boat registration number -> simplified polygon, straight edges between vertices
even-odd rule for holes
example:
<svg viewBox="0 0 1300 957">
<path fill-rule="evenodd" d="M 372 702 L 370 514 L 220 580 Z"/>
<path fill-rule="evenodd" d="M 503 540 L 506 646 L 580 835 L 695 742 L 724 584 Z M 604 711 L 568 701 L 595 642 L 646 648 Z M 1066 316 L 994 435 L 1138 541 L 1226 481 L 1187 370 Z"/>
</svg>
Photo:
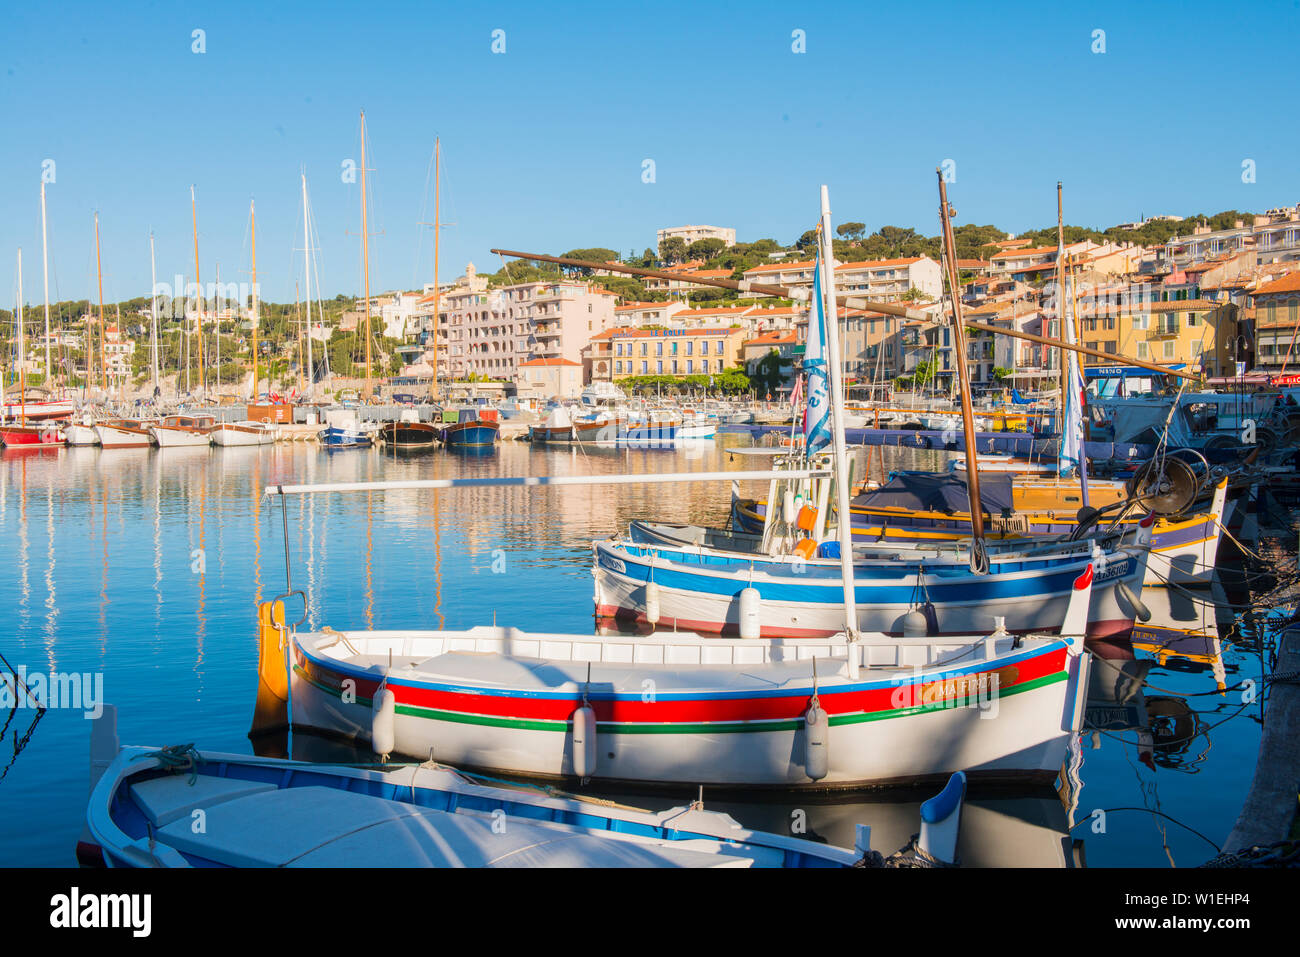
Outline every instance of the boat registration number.
<svg viewBox="0 0 1300 957">
<path fill-rule="evenodd" d="M 623 561 L 603 553 L 599 557 L 599 563 L 601 566 L 621 574 L 626 574 L 626 567 Z"/>
<path fill-rule="evenodd" d="M 1101 582 L 1126 577 L 1132 569 L 1132 558 L 1127 558 L 1122 561 L 1109 561 L 1096 571 L 1095 582 Z"/>
</svg>

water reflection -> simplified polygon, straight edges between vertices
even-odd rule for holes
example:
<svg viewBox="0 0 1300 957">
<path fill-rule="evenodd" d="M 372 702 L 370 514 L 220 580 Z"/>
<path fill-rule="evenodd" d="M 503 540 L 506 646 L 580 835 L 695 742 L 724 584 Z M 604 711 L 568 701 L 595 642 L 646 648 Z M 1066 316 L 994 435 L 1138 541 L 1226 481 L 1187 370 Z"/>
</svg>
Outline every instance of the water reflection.
<svg viewBox="0 0 1300 957">
<path fill-rule="evenodd" d="M 387 479 L 749 469 L 753 462 L 724 453 L 749 438 L 724 434 L 716 445 L 676 451 L 538 448 L 506 441 L 486 455 L 445 454 L 443 450 L 366 450 L 331 456 L 305 444 L 233 448 L 11 450 L 0 459 L 0 541 L 12 572 L 0 578 L 0 606 L 16 611 L 3 651 L 14 665 L 103 674 L 107 698 L 121 709 L 124 740 L 159 745 L 196 741 L 213 749 L 247 751 L 248 712 L 256 685 L 254 603 L 282 592 L 285 579 L 281 503 L 262 496 L 264 485 Z M 498 619 L 536 630 L 591 631 L 591 544 L 639 518 L 695 524 L 723 524 L 730 505 L 724 482 L 637 486 L 498 488 L 302 496 L 285 502 L 293 583 L 306 592 L 310 628 L 464 628 Z M 1090 726 L 1063 777 L 1061 791 L 972 793 L 961 853 L 966 864 L 1070 866 L 1081 857 L 1072 839 L 1084 836 L 1093 863 L 1147 865 L 1204 853 L 1204 846 L 1172 829 L 1151 838 L 1153 820 L 1112 819 L 1104 835 L 1086 826 L 1094 809 L 1127 806 L 1161 808 L 1221 837 L 1240 804 L 1258 746 L 1257 707 L 1235 720 L 1242 676 L 1259 676 L 1259 649 L 1214 594 L 1196 595 L 1148 590 L 1142 597 L 1155 614 L 1137 636 L 1131 658 L 1095 667 L 1088 706 Z M 0 860 L 67 865 L 85 809 L 86 724 L 78 714 L 50 712 L 0 790 Z M 851 796 L 705 795 L 706 806 L 726 810 L 748 825 L 789 833 L 800 812 L 804 834 L 851 846 L 856 823 L 872 824 L 874 846 L 887 852 L 905 844 L 918 827 L 916 810 L 928 791 Z M 942 467 L 943 453 L 887 449 L 878 453 L 873 469 Z M 659 807 L 694 799 L 695 794 L 624 795 L 629 803 Z M 326 756 L 368 761 L 369 756 L 330 744 Z M 741 494 L 762 495 L 767 483 L 744 483 Z"/>
</svg>

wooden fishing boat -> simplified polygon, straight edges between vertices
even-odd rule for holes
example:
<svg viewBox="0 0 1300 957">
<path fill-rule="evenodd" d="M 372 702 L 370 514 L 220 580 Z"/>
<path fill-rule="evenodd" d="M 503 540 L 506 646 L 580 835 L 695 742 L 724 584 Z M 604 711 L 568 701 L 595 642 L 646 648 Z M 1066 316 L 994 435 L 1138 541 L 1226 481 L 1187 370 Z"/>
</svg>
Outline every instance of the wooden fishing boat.
<svg viewBox="0 0 1300 957">
<path fill-rule="evenodd" d="M 880 547 L 896 542 L 964 541 L 972 535 L 967 486 L 963 474 L 899 472 L 884 486 L 862 491 L 851 503 L 853 542 Z M 1031 540 L 1078 534 L 1081 494 L 1075 485 L 1026 477 L 984 474 L 980 488 L 988 530 L 985 537 L 993 541 Z M 1158 586 L 1170 584 L 1207 584 L 1213 575 L 1219 543 L 1233 506 L 1227 499 L 1229 482 L 1226 476 L 1212 486 L 1212 496 L 1199 508 L 1175 509 L 1172 514 L 1158 514 L 1152 527 L 1151 552 L 1144 584 Z M 1116 513 L 1113 508 L 1129 500 L 1130 492 L 1124 482 L 1093 480 L 1088 484 L 1092 507 L 1111 506 L 1112 515 L 1103 518 L 1100 525 L 1133 528 L 1146 514 L 1145 509 Z M 767 514 L 766 501 L 747 499 L 733 499 L 732 525 L 747 534 L 740 541 L 760 540 Z M 682 539 L 701 543 L 703 537 L 693 530 L 683 530 Z M 670 541 L 671 529 L 655 528 L 653 537 Z M 716 532 L 708 542 L 724 548 L 725 532 Z M 644 540 L 650 540 L 649 529 L 639 529 Z"/>
<path fill-rule="evenodd" d="M 354 421 L 347 424 L 331 425 L 317 433 L 318 441 L 323 448 L 330 451 L 372 447 L 379 429 L 371 423 Z"/>
<path fill-rule="evenodd" d="M 94 733 L 105 756 L 91 754 L 103 767 L 89 798 L 86 833 L 77 848 L 80 861 L 124 867 L 853 867 L 870 851 L 870 827 L 858 826 L 858 847 L 842 848 L 802 838 L 747 829 L 727 814 L 694 806 L 651 811 L 526 788 L 491 786 L 448 767 L 432 764 L 367 768 L 325 765 L 180 748 L 116 747 L 116 733 L 97 727 Z M 946 862 L 954 862 L 966 787 L 965 775 L 956 774 L 941 794 L 921 806 L 920 849 Z M 207 825 L 200 830 L 191 825 L 200 810 Z M 110 705 L 96 725 L 116 717 Z"/>
<path fill-rule="evenodd" d="M 12 424 L 0 426 L 0 443 L 7 447 L 45 446 L 52 447 L 66 445 L 66 438 L 58 420 L 51 419 L 39 424 Z"/>
<path fill-rule="evenodd" d="M 496 411 L 491 409 L 481 409 L 477 407 L 470 407 L 457 410 L 444 410 L 444 425 L 441 431 L 441 439 L 447 448 L 484 448 L 492 446 L 497 442 L 500 426 Z"/>
<path fill-rule="evenodd" d="M 147 419 L 108 419 L 95 424 L 95 430 L 99 444 L 103 449 L 116 448 L 130 448 L 147 447 L 153 444 L 153 438 L 150 430 L 157 420 Z"/>
<path fill-rule="evenodd" d="M 210 434 L 210 440 L 213 445 L 225 447 L 266 445 L 274 443 L 276 436 L 275 424 L 247 421 L 236 423 L 220 423 L 214 426 Z"/>
<path fill-rule="evenodd" d="M 441 429 L 435 424 L 416 421 L 395 421 L 384 423 L 379 432 L 380 439 L 389 447 L 404 448 L 425 448 L 435 445 L 441 438 Z"/>
<path fill-rule="evenodd" d="M 28 419 L 32 421 L 43 421 L 49 419 L 65 419 L 76 411 L 73 399 L 47 398 L 21 399 L 15 400 L 6 398 L 0 405 L 0 416 L 4 419 Z"/>
<path fill-rule="evenodd" d="M 149 429 L 154 441 L 160 448 L 206 446 L 211 444 L 211 434 L 216 425 L 214 417 L 209 415 L 175 415 L 165 417 Z"/>
<path fill-rule="evenodd" d="M 91 446 L 99 444 L 99 438 L 93 419 L 89 414 L 84 414 L 79 421 L 69 421 L 63 428 L 66 444 L 70 446 Z"/>
<path fill-rule="evenodd" d="M 998 624 L 993 632 L 929 638 L 864 634 L 851 643 L 841 634 L 818 640 L 732 639 L 663 632 L 643 636 L 538 634 L 494 626 L 455 631 L 323 631 L 301 635 L 279 626 L 284 611 L 260 606 L 261 691 L 289 699 L 294 723 L 374 742 L 377 751 L 436 757 L 451 764 L 551 778 L 590 778 L 613 782 L 787 788 L 856 787 L 942 779 L 959 767 L 974 778 L 1052 780 L 1081 721 L 1090 658 L 1083 645 L 1094 575 L 1087 563 L 1074 580 L 1056 635 L 1013 636 Z M 285 636 L 293 657 L 292 684 L 285 678 Z"/>
<path fill-rule="evenodd" d="M 911 616 L 922 614 L 921 634 L 973 634 L 999 616 L 1013 633 L 1052 632 L 1060 628 L 1075 579 L 1094 561 L 1099 565 L 1086 636 L 1094 642 L 1124 645 L 1141 610 L 1140 597 L 1149 551 L 1150 518 L 1144 527 L 1101 544 L 1095 541 L 1055 543 L 1012 551 L 989 550 L 986 571 L 971 571 L 969 554 L 951 544 L 927 551 L 918 546 L 905 553 L 899 547 L 875 553 L 854 548 L 853 577 L 858 628 L 896 636 L 906 633 Z M 770 638 L 824 638 L 844 630 L 845 602 L 838 549 L 827 547 L 780 556 L 725 551 L 702 546 L 643 545 L 622 537 L 593 543 L 596 617 L 711 633 Z"/>
</svg>

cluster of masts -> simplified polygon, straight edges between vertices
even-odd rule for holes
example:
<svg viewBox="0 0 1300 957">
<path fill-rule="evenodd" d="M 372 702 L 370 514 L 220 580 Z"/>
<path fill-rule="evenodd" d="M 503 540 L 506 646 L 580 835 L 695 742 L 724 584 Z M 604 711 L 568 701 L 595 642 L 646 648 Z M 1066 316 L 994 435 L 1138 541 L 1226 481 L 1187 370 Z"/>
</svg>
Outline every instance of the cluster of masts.
<svg viewBox="0 0 1300 957">
<path fill-rule="evenodd" d="M 85 333 L 85 384 L 90 387 L 96 382 L 106 397 L 114 376 L 110 367 L 104 304 L 99 218 L 96 212 L 94 218 L 98 315 L 98 329 L 87 323 Z M 208 395 L 209 367 L 214 366 L 216 385 L 220 388 L 220 308 L 213 310 L 217 331 L 214 356 L 208 356 L 205 333 L 206 303 L 202 291 L 195 188 L 191 186 L 191 201 L 196 299 L 193 315 L 196 340 L 197 386 L 200 395 Z M 372 342 L 369 267 L 365 115 L 361 113 L 361 222 L 362 230 L 365 397 L 372 396 Z M 303 366 L 307 371 L 302 393 L 311 396 L 315 383 L 312 332 L 312 251 L 310 214 L 305 171 L 301 176 L 303 207 L 304 267 L 307 292 L 305 298 L 306 318 L 301 345 Z M 251 252 L 252 400 L 257 400 L 259 378 L 259 309 L 257 276 L 255 202 L 249 201 Z M 57 368 L 51 357 L 52 333 L 50 311 L 46 197 L 44 180 L 40 189 L 44 278 L 44 378 L 47 388 L 53 381 L 50 374 Z M 160 375 L 157 282 L 154 237 L 151 231 L 150 371 L 154 394 L 158 395 Z M 26 356 L 22 248 L 18 250 L 18 301 L 16 313 L 16 369 L 21 394 L 26 392 Z M 185 391 L 191 390 L 189 339 L 190 329 L 187 321 L 185 348 Z M 435 221 L 435 316 L 437 309 L 438 232 L 440 224 Z M 440 144 L 435 149 L 440 174 Z M 440 218 L 440 208 L 435 210 L 436 219 Z"/>
</svg>

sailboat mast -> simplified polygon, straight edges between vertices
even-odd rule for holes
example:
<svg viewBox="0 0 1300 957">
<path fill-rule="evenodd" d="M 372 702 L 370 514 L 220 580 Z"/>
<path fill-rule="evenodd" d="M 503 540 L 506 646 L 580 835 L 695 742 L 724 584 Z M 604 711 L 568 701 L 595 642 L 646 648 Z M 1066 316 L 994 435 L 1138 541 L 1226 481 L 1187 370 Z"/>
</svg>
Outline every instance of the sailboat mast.
<svg viewBox="0 0 1300 957">
<path fill-rule="evenodd" d="M 95 227 L 99 318 L 101 388 L 106 391 L 107 387 L 106 376 L 106 365 L 104 357 L 104 337 L 105 323 L 102 284 L 102 268 L 100 244 L 98 214 L 95 213 Z M 87 372 L 88 380 L 90 373 L 90 360 L 93 356 L 93 350 L 88 351 Z"/>
<path fill-rule="evenodd" d="M 151 230 L 150 237 L 151 265 L 151 326 L 150 330 L 151 348 L 151 367 L 154 396 L 159 395 L 158 327 L 157 323 L 156 270 L 155 247 L 154 235 Z"/>
<path fill-rule="evenodd" d="M 435 189 L 434 284 L 433 347 L 433 368 L 432 391 L 435 399 L 438 393 L 438 344 L 440 301 L 439 270 L 440 248 L 440 138 L 435 138 Z"/>
<path fill-rule="evenodd" d="M 1062 341 L 1066 341 L 1065 320 L 1065 251 L 1063 233 L 1062 183 L 1058 181 L 1057 188 L 1058 222 L 1057 301 L 1056 314 L 1059 326 L 1057 338 Z M 1057 434 L 1064 434 L 1067 381 L 1067 371 L 1066 352 L 1062 347 L 1058 352 L 1059 376 L 1059 407 L 1058 420 L 1060 424 Z"/>
<path fill-rule="evenodd" d="M 951 222 L 953 211 L 948 202 L 942 168 L 938 171 L 942 236 L 948 275 L 953 317 L 953 338 L 960 389 L 969 501 L 973 537 L 977 548 L 983 549 L 984 527 L 977 464 L 977 449 L 973 419 L 966 338 L 962 315 L 961 300 L 955 246 Z"/>
<path fill-rule="evenodd" d="M 45 383 L 46 389 L 50 388 L 51 365 L 50 348 L 50 314 L 48 272 L 48 251 L 45 182 L 41 183 L 41 191 L 42 242 L 43 262 L 44 312 L 44 349 Z"/>
<path fill-rule="evenodd" d="M 845 631 L 850 642 L 856 641 L 859 633 L 854 579 L 848 458 L 844 427 L 843 390 L 843 363 L 834 284 L 833 247 L 830 236 L 831 218 L 827 186 L 821 185 L 821 262 L 827 356 L 832 439 L 835 459 L 834 475 L 841 573 L 845 612 Z M 849 646 L 847 653 L 849 677 L 856 678 L 858 671 L 858 656 L 856 647 Z M 814 303 L 809 322 L 815 322 L 818 303 Z"/>
<path fill-rule="evenodd" d="M 220 327 L 221 315 L 220 280 L 219 261 L 216 265 L 214 295 L 214 361 L 215 391 L 219 397 L 221 384 L 220 377 Z"/>
<path fill-rule="evenodd" d="M 199 389 L 206 399 L 206 383 L 204 357 L 203 326 L 203 311 L 205 304 L 201 285 L 197 231 L 197 222 L 195 192 L 193 184 L 191 188 L 193 235 L 196 283 L 198 297 L 197 320 L 197 360 L 199 375 Z"/>
<path fill-rule="evenodd" d="M 308 219 L 308 203 L 307 186 L 304 172 L 301 176 L 304 213 L 304 246 L 305 280 L 307 289 L 305 338 L 307 371 L 307 394 L 314 394 L 314 372 L 312 358 L 311 338 L 312 334 L 311 305 L 310 242 Z"/>
<path fill-rule="evenodd" d="M 17 371 L 20 387 L 20 423 L 25 425 L 25 387 L 26 377 L 25 373 L 24 324 L 24 298 L 22 276 L 22 250 L 19 246 L 17 256 L 18 285 L 17 328 Z"/>
<path fill-rule="evenodd" d="M 369 289 L 368 248 L 368 233 L 366 181 L 365 118 L 362 110 L 361 115 L 361 219 L 363 266 L 364 316 L 365 356 L 365 384 L 363 394 L 368 400 L 371 396 L 371 307 Z"/>
<path fill-rule="evenodd" d="M 250 218 L 252 269 L 251 273 L 252 289 L 252 331 L 253 373 L 251 401 L 256 404 L 258 396 L 258 294 L 256 266 L 256 246 L 255 205 L 254 201 L 250 200 Z M 268 392 L 270 387 L 268 382 Z"/>
</svg>

